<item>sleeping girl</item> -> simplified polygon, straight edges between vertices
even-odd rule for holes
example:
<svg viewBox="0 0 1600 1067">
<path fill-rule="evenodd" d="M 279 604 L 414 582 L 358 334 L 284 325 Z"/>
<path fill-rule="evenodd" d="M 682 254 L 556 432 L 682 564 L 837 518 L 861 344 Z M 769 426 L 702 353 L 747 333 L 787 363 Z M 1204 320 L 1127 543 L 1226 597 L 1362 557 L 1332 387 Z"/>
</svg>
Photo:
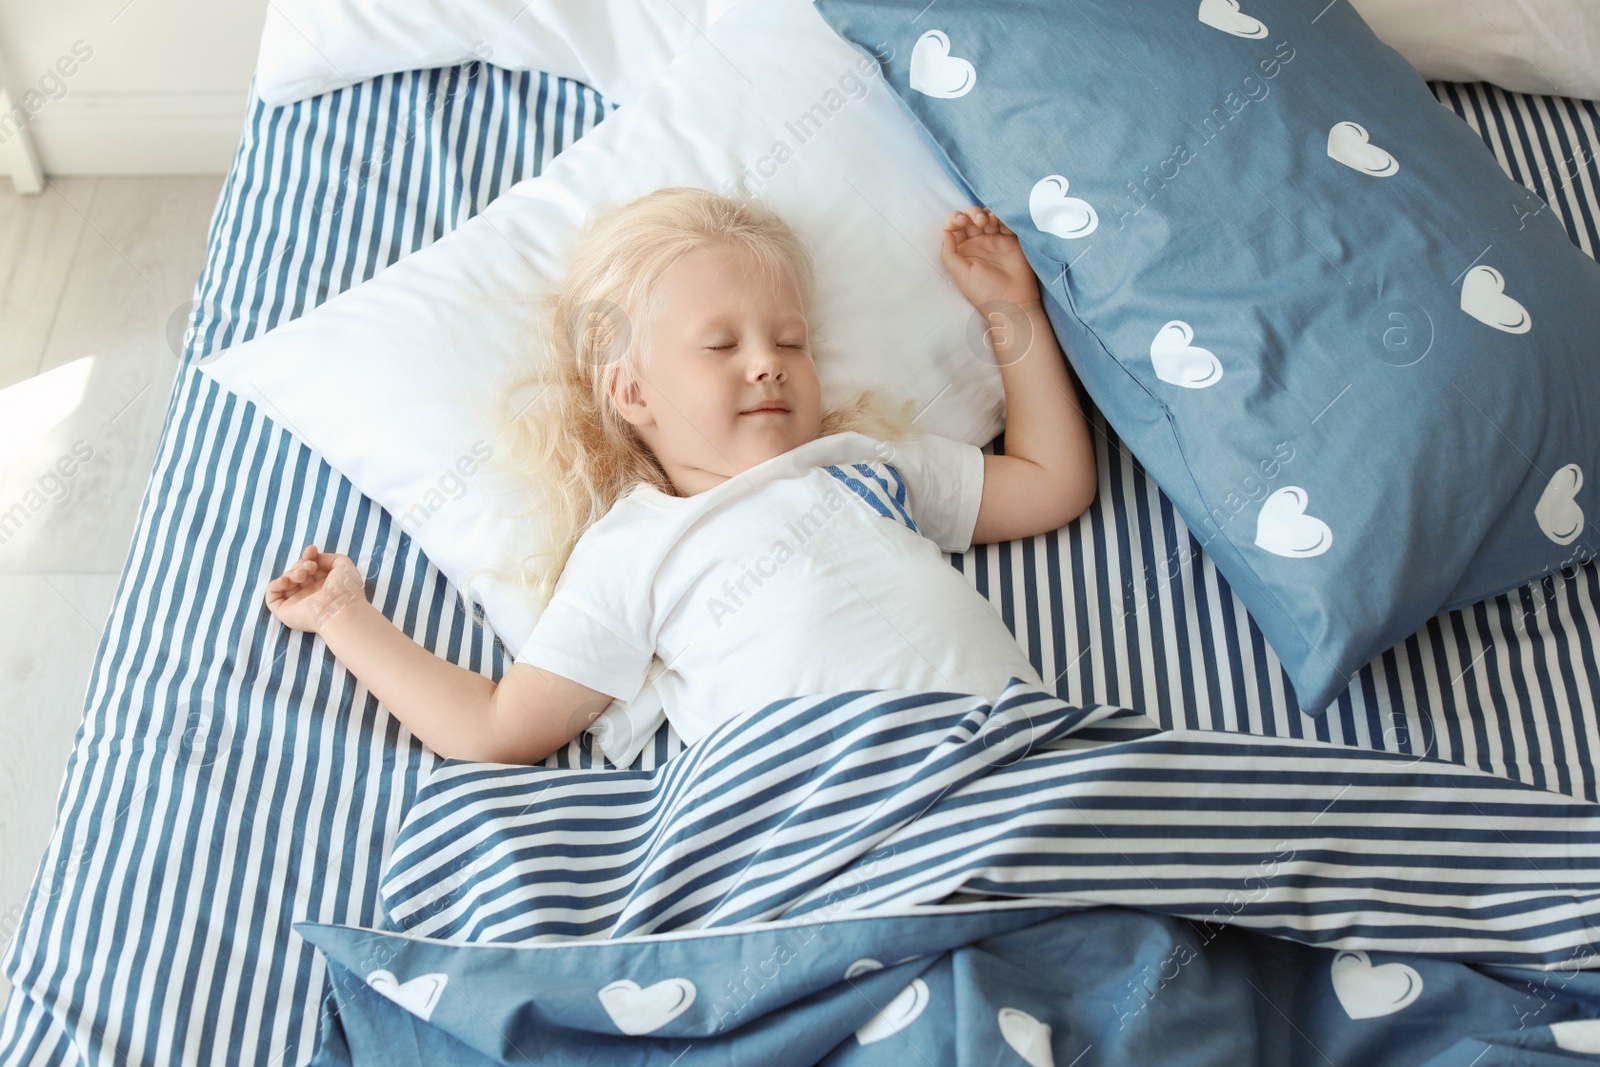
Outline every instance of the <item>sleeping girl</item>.
<svg viewBox="0 0 1600 1067">
<path fill-rule="evenodd" d="M 994 695 L 1013 678 L 1045 686 L 998 612 L 942 554 L 1056 530 L 1088 508 L 1096 483 L 1092 444 L 1034 276 L 1014 233 L 983 207 L 952 213 L 942 232 L 941 260 L 960 291 L 989 322 L 983 356 L 999 362 L 1008 410 L 1003 457 L 917 428 L 908 403 L 891 415 L 872 391 L 825 411 L 808 318 L 814 283 L 809 255 L 795 232 L 761 203 L 672 186 L 590 217 L 574 249 L 566 281 L 548 303 L 546 360 L 527 380 L 535 398 L 502 408 L 502 437 L 540 487 L 551 539 L 523 577 L 544 608 L 514 663 L 498 683 L 427 652 L 367 601 L 362 573 L 349 557 L 307 546 L 300 560 L 266 586 L 266 606 L 286 627 L 321 634 L 334 655 L 422 741 L 441 757 L 512 764 L 538 764 L 586 730 L 607 707 L 632 701 L 652 682 L 680 739 L 691 745 L 728 718 L 785 698 L 828 692 L 889 688 Z"/>
</svg>

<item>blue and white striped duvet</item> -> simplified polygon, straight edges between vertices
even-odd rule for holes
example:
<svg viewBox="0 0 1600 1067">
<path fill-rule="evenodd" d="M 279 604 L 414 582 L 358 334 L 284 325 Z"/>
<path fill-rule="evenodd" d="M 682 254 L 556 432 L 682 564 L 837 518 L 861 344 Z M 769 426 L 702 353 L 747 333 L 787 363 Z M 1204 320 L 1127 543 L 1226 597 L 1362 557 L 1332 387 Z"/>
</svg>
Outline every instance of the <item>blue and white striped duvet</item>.
<svg viewBox="0 0 1600 1067">
<path fill-rule="evenodd" d="M 130 554 L 89 685 L 84 722 L 66 770 L 54 833 L 2 966 L 14 989 L 0 1022 L 0 1061 L 9 1064 L 227 1062 L 293 1065 L 311 1060 L 328 973 L 326 960 L 292 928 L 298 920 L 382 928 L 385 861 L 435 759 L 311 638 L 269 624 L 259 589 L 311 540 L 367 562 L 371 599 L 427 649 L 495 678 L 511 659 L 390 517 L 262 413 L 214 387 L 186 362 L 292 318 L 448 232 L 601 120 L 606 106 L 586 88 L 552 78 L 481 68 L 397 75 L 277 110 L 254 105 L 211 229 L 209 261 L 196 293 L 210 308 L 180 368 Z M 1324 720 L 1302 719 L 1289 702 L 1276 660 L 1159 492 L 1099 423 L 1101 494 L 1092 512 L 1069 529 L 1023 542 L 977 548 L 953 562 L 994 605 L 1063 701 L 1139 708 L 1161 727 L 1221 729 L 1438 758 L 1572 796 L 1596 800 L 1598 577 L 1594 566 L 1441 618 L 1372 665 Z M 1588 253 L 1600 246 L 1596 105 L 1509 95 L 1484 87 L 1439 86 L 1439 97 L 1479 128 L 1511 174 L 1541 194 Z M 600 758 L 594 740 L 575 742 L 555 763 L 588 768 Z M 678 747 L 663 733 L 635 765 L 649 771 Z"/>
<path fill-rule="evenodd" d="M 421 935 L 472 942 L 627 936 L 830 914 L 839 910 L 893 912 L 971 892 L 1054 902 L 1142 907 L 1347 949 L 1430 952 L 1481 962 L 1547 967 L 1576 959 L 1600 968 L 1600 806 L 1441 761 L 1212 731 L 1164 731 L 1138 712 L 1101 706 L 1077 708 L 1016 679 L 992 697 L 889 691 L 810 697 L 768 705 L 722 726 L 655 772 L 575 771 L 449 762 L 429 777 L 401 828 L 383 885 L 385 910 L 398 928 Z"/>
<path fill-rule="evenodd" d="M 1214 731 L 1162 731 L 1141 714 L 1104 707 L 1076 708 L 1016 679 L 994 697 L 883 691 L 781 701 L 724 724 L 652 774 L 446 764 L 429 779 L 401 830 L 384 884 L 388 916 L 426 941 L 333 924 L 299 927 L 329 955 L 340 977 L 324 1016 L 325 1062 L 427 1063 L 379 1036 L 398 1025 L 410 1045 L 458 1042 L 488 1053 L 462 1062 L 765 1064 L 957 1062 L 1012 1062 L 1003 1045 L 1037 1064 L 1074 1062 L 1100 1045 L 1099 1063 L 1146 1062 L 1107 1055 L 1107 1044 L 1135 1018 L 1146 1041 L 1170 1047 L 1160 1063 L 1295 1063 L 1277 1038 L 1222 1015 L 1206 1021 L 1235 1045 L 1226 1058 L 1192 1045 L 1194 1019 L 1174 1005 L 1214 995 L 1236 1003 L 1286 952 L 1263 937 L 1214 941 L 1229 926 L 1322 947 L 1297 953 L 1287 1009 L 1328 1061 L 1412 1066 L 1474 1035 L 1515 1042 L 1536 1007 L 1546 1047 L 1558 1042 L 1548 1024 L 1600 1016 L 1600 806 L 1440 761 Z M 1010 947 L 1005 969 L 1032 982 L 973 981 L 972 943 L 1019 926 L 1018 906 L 1100 907 L 1092 923 L 1035 910 L 1027 939 Z M 1152 932 L 1171 940 L 1162 975 L 1143 997 L 1106 998 L 1106 977 L 1136 973 Z M 1452 996 L 1452 987 L 1479 976 L 1467 963 L 1531 970 L 1490 999 Z M 902 1006 L 875 1020 L 871 995 L 852 999 L 855 978 L 914 957 L 875 1002 Z M 967 900 L 908 944 L 889 917 L 928 917 L 953 900 Z M 631 940 L 632 955 L 601 957 L 572 942 Z M 950 1053 L 987 1030 L 989 1049 L 965 1058 Z M 1086 952 L 1109 956 L 1091 973 L 1065 964 Z M 508 966 L 505 943 L 543 949 Z M 1552 984 L 1551 1004 L 1527 999 L 1536 979 Z M 651 962 L 650 944 L 668 942 L 680 958 Z M 686 931 L 731 931 L 757 954 L 722 936 L 684 937 Z"/>
</svg>

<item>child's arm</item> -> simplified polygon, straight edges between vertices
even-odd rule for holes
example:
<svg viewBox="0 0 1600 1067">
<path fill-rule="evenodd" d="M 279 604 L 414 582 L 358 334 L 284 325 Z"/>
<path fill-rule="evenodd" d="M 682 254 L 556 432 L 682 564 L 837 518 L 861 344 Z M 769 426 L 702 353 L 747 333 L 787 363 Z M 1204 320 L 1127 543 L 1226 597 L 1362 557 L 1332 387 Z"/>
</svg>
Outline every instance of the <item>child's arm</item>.
<svg viewBox="0 0 1600 1067">
<path fill-rule="evenodd" d="M 289 570 L 268 585 L 267 608 L 291 629 L 319 633 L 340 662 L 422 741 L 441 757 L 500 763 L 539 763 L 586 729 L 613 699 L 578 683 L 525 664 L 514 664 L 499 684 L 430 653 L 400 630 L 368 601 L 361 573 L 346 555 L 317 552 L 313 544 Z"/>
<path fill-rule="evenodd" d="M 980 312 L 989 311 L 988 335 L 1000 366 L 1007 407 L 1004 456 L 985 456 L 982 502 L 973 535 L 974 545 L 1023 538 L 1058 529 L 1079 516 L 1094 499 L 1097 479 L 1091 438 L 1063 357 L 1042 305 L 1038 283 L 1013 232 L 984 208 L 952 213 L 944 231 L 941 257 L 961 290 Z"/>
</svg>

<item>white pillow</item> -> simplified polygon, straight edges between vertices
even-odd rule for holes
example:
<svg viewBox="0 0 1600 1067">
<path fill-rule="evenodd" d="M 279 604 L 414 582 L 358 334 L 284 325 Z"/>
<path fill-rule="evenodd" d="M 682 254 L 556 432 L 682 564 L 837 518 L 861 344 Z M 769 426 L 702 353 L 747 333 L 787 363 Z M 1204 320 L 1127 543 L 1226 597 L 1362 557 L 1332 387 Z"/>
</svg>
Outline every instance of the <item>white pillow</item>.
<svg viewBox="0 0 1600 1067">
<path fill-rule="evenodd" d="M 373 0 L 276 0 L 268 5 L 257 62 L 256 92 L 268 105 L 283 105 L 392 72 L 450 66 L 478 59 L 506 69 L 544 71 L 583 82 L 613 104 L 633 99 L 664 69 L 674 56 L 739 0 L 412 0 L 402 3 Z"/>
<path fill-rule="evenodd" d="M 545 71 L 584 82 L 614 104 L 637 97 L 681 50 L 740 0 L 452 0 L 424 0 L 403 5 L 372 0 L 277 0 L 268 7 L 256 69 L 257 95 L 270 106 L 290 103 L 388 73 L 482 60 L 508 69 Z M 1514 91 L 1600 99 L 1600 2 L 1585 0 L 1351 0 L 1376 34 L 1429 80 L 1488 81 Z"/>
<path fill-rule="evenodd" d="M 1509 90 L 1535 94 L 1600 99 L 1600 0 L 1351 0 L 1355 7 L 1380 39 L 1400 53 L 1426 79 L 1452 81 L 1488 81 Z"/>
<path fill-rule="evenodd" d="M 981 446 L 1002 429 L 1004 393 L 998 369 L 987 359 L 977 315 L 939 263 L 940 232 L 947 214 L 970 203 L 936 160 L 871 61 L 835 34 L 807 0 L 759 0 L 736 9 L 677 57 L 652 89 L 559 154 L 541 176 L 519 183 L 454 232 L 295 320 L 196 364 L 204 373 L 255 403 L 400 520 L 435 566 L 483 607 L 493 630 L 516 655 L 531 631 L 538 612 L 511 584 L 471 573 L 485 563 L 512 566 L 538 535 L 536 520 L 510 521 L 503 510 L 535 499 L 528 491 L 495 484 L 478 464 L 492 451 L 482 412 L 528 356 L 528 314 L 535 295 L 561 283 L 566 252 L 591 206 L 623 202 L 668 184 L 730 191 L 739 181 L 787 220 L 810 245 L 817 273 L 817 299 L 810 310 L 824 404 L 834 406 L 867 387 L 915 402 L 921 429 Z M 599 733 L 608 758 L 625 765 L 649 735 L 620 721 L 618 703 Z M 659 713 L 643 695 L 634 702 L 647 720 Z"/>
</svg>

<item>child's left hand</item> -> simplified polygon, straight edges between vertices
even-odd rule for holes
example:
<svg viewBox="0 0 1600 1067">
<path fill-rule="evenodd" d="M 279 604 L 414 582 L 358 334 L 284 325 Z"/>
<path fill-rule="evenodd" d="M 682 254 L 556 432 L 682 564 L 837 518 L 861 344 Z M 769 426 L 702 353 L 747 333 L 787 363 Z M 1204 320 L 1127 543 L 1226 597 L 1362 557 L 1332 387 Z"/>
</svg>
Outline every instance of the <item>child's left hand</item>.
<svg viewBox="0 0 1600 1067">
<path fill-rule="evenodd" d="M 1014 233 L 992 213 L 980 206 L 954 212 L 947 220 L 942 236 L 941 260 L 967 299 L 977 308 L 993 301 L 1019 306 L 1038 302 L 1040 297 L 1037 280 Z"/>
</svg>

